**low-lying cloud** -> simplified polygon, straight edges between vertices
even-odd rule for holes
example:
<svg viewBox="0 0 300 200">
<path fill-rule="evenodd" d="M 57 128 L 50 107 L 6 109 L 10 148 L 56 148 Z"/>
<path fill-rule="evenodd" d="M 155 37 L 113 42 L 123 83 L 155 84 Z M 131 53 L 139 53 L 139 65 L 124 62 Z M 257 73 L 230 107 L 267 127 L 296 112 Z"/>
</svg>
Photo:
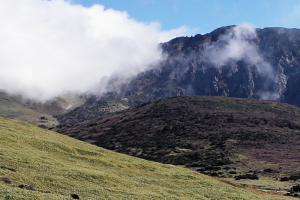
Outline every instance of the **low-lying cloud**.
<svg viewBox="0 0 300 200">
<path fill-rule="evenodd" d="M 186 28 L 182 27 L 175 30 L 161 31 L 159 23 L 142 23 L 130 18 L 127 13 L 105 8 L 99 4 L 88 8 L 78 5 L 73 5 L 63 0 L 10 0 L 8 1 L 0 1 L 0 42 L 0 88 L 15 94 L 21 94 L 28 98 L 44 101 L 62 94 L 68 91 L 87 92 L 104 77 L 110 76 L 115 73 L 122 74 L 123 78 L 129 78 L 159 62 L 163 57 L 162 53 L 157 44 L 185 34 Z M 107 86 L 103 85 L 101 91 Z"/>
<path fill-rule="evenodd" d="M 243 61 L 255 67 L 260 76 L 263 77 L 263 82 L 264 88 L 256 94 L 262 99 L 277 100 L 280 96 L 280 95 L 269 90 L 276 81 L 276 74 L 273 69 L 271 65 L 265 60 L 263 56 L 259 51 L 258 46 L 254 42 L 257 38 L 256 29 L 253 25 L 249 24 L 240 24 L 242 25 L 235 26 L 227 32 L 219 37 L 217 41 L 212 43 L 206 47 L 204 52 L 204 56 L 209 63 L 213 66 L 217 68 L 221 68 L 229 64 L 233 61 Z"/>
<path fill-rule="evenodd" d="M 266 76 L 273 76 L 273 72 L 272 68 L 269 63 L 265 61 L 263 57 L 259 52 L 257 46 L 253 44 L 253 40 L 257 38 L 256 29 L 253 25 L 249 24 L 242 24 L 232 28 L 232 29 L 225 34 L 220 36 L 218 40 L 210 45 L 206 48 L 205 55 L 212 64 L 217 67 L 221 67 L 227 64 L 233 60 L 242 60 L 250 64 L 255 66 L 260 74 Z"/>
</svg>

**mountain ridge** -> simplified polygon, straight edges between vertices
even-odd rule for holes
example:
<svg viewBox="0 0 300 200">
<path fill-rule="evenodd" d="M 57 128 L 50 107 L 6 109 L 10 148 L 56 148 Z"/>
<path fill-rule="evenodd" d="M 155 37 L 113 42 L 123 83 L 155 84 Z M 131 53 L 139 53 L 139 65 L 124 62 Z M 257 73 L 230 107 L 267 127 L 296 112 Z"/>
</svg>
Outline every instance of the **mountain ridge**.
<svg viewBox="0 0 300 200">
<path fill-rule="evenodd" d="M 223 96 L 243 98 L 255 98 L 276 100 L 294 105 L 300 106 L 300 79 L 298 78 L 300 73 L 300 29 L 272 28 L 256 29 L 240 26 L 229 26 L 216 29 L 210 33 L 203 35 L 198 34 L 193 37 L 180 37 L 161 44 L 163 51 L 168 57 L 158 65 L 148 71 L 139 74 L 128 83 L 122 85 L 116 89 L 100 96 L 91 98 L 89 102 L 64 115 L 56 116 L 61 124 L 80 122 L 107 113 L 96 108 L 111 101 L 111 99 L 119 105 L 113 112 L 138 105 L 155 99 L 167 97 L 187 95 L 214 96 Z M 118 82 L 118 78 L 111 79 L 111 85 Z"/>
</svg>

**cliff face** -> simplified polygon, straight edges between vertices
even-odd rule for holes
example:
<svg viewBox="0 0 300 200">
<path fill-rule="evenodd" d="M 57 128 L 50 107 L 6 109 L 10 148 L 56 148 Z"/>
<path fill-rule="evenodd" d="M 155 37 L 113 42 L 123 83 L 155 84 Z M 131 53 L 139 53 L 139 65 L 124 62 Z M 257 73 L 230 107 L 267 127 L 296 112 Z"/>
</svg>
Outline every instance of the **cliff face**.
<svg viewBox="0 0 300 200">
<path fill-rule="evenodd" d="M 82 121 L 103 114 L 102 112 L 94 108 L 91 104 L 95 105 L 112 98 L 117 99 L 122 106 L 118 106 L 118 108 L 123 108 L 137 105 L 154 99 L 166 97 L 188 95 L 221 96 L 247 98 L 254 98 L 275 100 L 300 106 L 300 30 L 296 29 L 274 28 L 256 29 L 248 25 L 232 26 L 219 28 L 208 34 L 191 37 L 184 37 L 176 38 L 166 43 L 160 44 L 167 57 L 166 59 L 153 69 L 140 74 L 129 82 L 116 90 L 99 98 L 95 98 L 86 104 L 63 116 L 59 116 L 58 118 L 62 124 L 66 123 Z"/>
<path fill-rule="evenodd" d="M 298 92 L 299 90 L 300 53 L 299 49 L 300 45 L 300 30 L 277 28 L 256 29 L 256 33 L 252 36 L 235 36 L 240 33 L 234 33 L 234 27 L 227 27 L 218 29 L 211 33 L 206 35 L 197 35 L 194 37 L 187 37 L 177 38 L 167 43 L 162 44 L 163 49 L 168 53 L 169 57 L 158 68 L 140 76 L 140 78 L 133 80 L 127 89 L 125 96 L 129 96 L 139 93 L 144 93 L 145 96 L 150 96 L 149 99 L 168 96 L 190 95 L 223 96 L 249 98 L 256 98 L 278 100 L 299 106 L 300 104 Z M 153 81 L 148 85 L 144 79 Z M 144 88 L 151 92 L 146 93 Z M 134 88 L 135 85 L 140 88 Z"/>
</svg>

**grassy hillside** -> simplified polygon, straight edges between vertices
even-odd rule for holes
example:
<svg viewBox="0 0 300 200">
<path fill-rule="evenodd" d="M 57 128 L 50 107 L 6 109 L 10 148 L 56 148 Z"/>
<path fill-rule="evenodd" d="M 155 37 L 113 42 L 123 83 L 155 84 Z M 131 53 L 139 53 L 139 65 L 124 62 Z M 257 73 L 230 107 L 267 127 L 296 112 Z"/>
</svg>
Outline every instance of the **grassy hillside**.
<svg viewBox="0 0 300 200">
<path fill-rule="evenodd" d="M 79 95 L 69 94 L 62 96 L 50 101 L 43 103 L 28 100 L 24 100 L 21 96 L 15 95 L 8 95 L 5 91 L 0 91 L 0 116 L 8 118 L 22 121 L 32 123 L 36 125 L 42 125 L 46 127 L 52 127 L 57 125 L 58 123 L 57 119 L 52 116 L 66 113 L 74 108 L 83 104 L 85 100 L 84 97 L 80 97 Z"/>
<path fill-rule="evenodd" d="M 41 129 L 29 124 L 8 119 L 0 118 L 0 199 L 71 199 L 71 194 L 76 193 L 82 199 L 202 199 L 273 199 L 289 199 L 288 197 L 280 196 L 275 196 L 267 194 L 262 195 L 228 185 L 196 172 L 184 168 L 171 165 L 165 165 L 140 159 L 109 151 L 68 137 L 57 133 Z"/>
<path fill-rule="evenodd" d="M 286 190 L 290 189 L 291 185 L 300 184 L 300 171 L 299 167 L 300 153 L 300 108 L 289 104 L 265 100 L 218 97 L 184 96 L 157 100 L 120 112 L 103 116 L 72 125 L 61 126 L 55 129 L 61 133 L 99 146 L 104 148 L 149 160 L 168 164 L 183 165 L 203 173 L 230 179 L 234 181 L 263 189 L 277 190 L 280 188 Z M 290 181 L 279 181 L 283 178 L 291 176 Z M 238 180 L 251 178 L 259 180 L 252 181 Z"/>
</svg>

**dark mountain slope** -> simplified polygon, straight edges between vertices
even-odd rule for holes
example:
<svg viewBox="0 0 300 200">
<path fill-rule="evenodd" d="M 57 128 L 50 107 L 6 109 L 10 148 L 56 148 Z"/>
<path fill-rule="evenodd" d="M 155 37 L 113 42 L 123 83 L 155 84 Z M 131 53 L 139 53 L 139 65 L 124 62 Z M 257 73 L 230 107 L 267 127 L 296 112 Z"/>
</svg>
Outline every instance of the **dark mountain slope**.
<svg viewBox="0 0 300 200">
<path fill-rule="evenodd" d="M 300 157 L 300 108 L 287 104 L 274 101 L 221 97 L 184 96 L 162 99 L 150 102 L 129 110 L 103 116 L 70 126 L 57 128 L 56 131 L 93 144 L 122 153 L 160 162 L 183 165 L 211 173 L 211 170 L 219 170 L 224 167 L 235 168 L 244 172 L 251 170 L 261 171 L 267 168 L 271 168 L 279 173 L 270 175 L 278 178 L 285 174 L 292 174 L 297 173 Z"/>
<path fill-rule="evenodd" d="M 100 106 L 102 108 L 109 108 L 109 106 L 104 106 L 113 99 L 118 105 L 112 111 L 122 110 L 126 107 L 132 107 L 151 100 L 166 97 L 189 95 L 220 96 L 247 98 L 270 99 L 284 102 L 300 106 L 300 29 L 295 29 L 275 28 L 255 29 L 244 26 L 230 26 L 217 29 L 209 34 L 176 38 L 166 43 L 160 44 L 168 58 L 151 70 L 140 74 L 129 82 L 106 94 L 101 97 L 93 97 L 87 103 L 67 114 L 57 117 L 61 124 L 74 123 L 93 118 L 107 112 L 107 109 L 96 109 Z M 118 82 L 117 78 L 111 81 L 111 86 Z"/>
</svg>

